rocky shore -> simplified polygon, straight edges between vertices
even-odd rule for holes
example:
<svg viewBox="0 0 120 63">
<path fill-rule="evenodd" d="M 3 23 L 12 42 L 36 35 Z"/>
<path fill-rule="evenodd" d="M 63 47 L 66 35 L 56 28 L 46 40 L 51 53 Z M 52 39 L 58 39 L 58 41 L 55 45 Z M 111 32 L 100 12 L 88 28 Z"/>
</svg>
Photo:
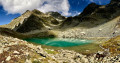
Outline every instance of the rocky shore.
<svg viewBox="0 0 120 63">
<path fill-rule="evenodd" d="M 96 53 L 89 55 L 83 55 L 79 53 L 73 51 L 65 50 L 58 50 L 48 49 L 44 49 L 39 45 L 34 45 L 25 41 L 15 38 L 9 37 L 4 36 L 0 35 L 0 63 L 119 63 L 120 61 L 120 55 L 114 56 L 111 57 L 108 51 L 100 51 Z"/>
</svg>

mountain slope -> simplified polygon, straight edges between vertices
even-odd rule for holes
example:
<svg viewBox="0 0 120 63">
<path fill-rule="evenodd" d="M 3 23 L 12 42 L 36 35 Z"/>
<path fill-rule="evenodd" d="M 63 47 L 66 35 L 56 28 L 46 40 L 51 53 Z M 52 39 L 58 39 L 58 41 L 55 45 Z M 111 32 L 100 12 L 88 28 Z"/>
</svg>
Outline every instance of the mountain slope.
<svg viewBox="0 0 120 63">
<path fill-rule="evenodd" d="M 120 0 L 112 0 L 110 4 L 106 5 L 97 5 L 94 3 L 89 4 L 81 14 L 77 16 L 73 17 L 69 17 L 65 20 L 61 26 L 62 31 L 57 31 L 58 33 L 58 37 L 71 38 L 110 38 L 115 36 L 120 35 L 120 31 L 119 27 L 120 23 L 119 25 L 120 19 Z"/>
<path fill-rule="evenodd" d="M 47 12 L 46 14 L 53 16 L 55 19 L 62 21 L 66 19 L 66 18 L 57 12 Z"/>
<path fill-rule="evenodd" d="M 117 18 L 115 17 L 120 16 L 120 3 L 119 5 L 120 1 L 120 0 L 116 0 L 118 1 L 114 0 L 116 1 L 112 0 L 110 4 L 106 5 L 97 5 L 94 3 L 89 4 L 80 15 L 74 17 L 70 17 L 65 21 L 64 22 L 61 26 L 63 26 L 63 28 L 67 28 L 76 26 L 80 26 L 90 28 L 95 27 L 99 25 L 103 24 L 111 20 L 112 19 Z M 80 24 L 83 23 L 85 24 Z M 89 23 L 89 27 L 88 25 Z"/>
<path fill-rule="evenodd" d="M 53 28 L 59 24 L 59 22 L 51 16 L 49 15 L 47 15 L 37 10 L 32 10 L 34 11 L 27 11 L 19 17 L 13 20 L 12 21 L 12 22 L 6 25 L 5 25 L 1 27 L 6 27 L 14 30 L 21 33 L 29 32 L 35 30 L 43 30 Z"/>
<path fill-rule="evenodd" d="M 6 27 L 11 29 L 17 32 L 21 33 L 28 34 L 28 35 L 32 33 L 33 34 L 41 33 L 41 31 L 45 32 L 42 36 L 45 36 L 45 33 L 46 33 L 47 36 L 56 36 L 62 38 L 60 37 L 67 38 L 86 38 L 94 37 L 92 38 L 101 37 L 109 38 L 115 36 L 120 35 L 120 28 L 119 30 L 120 24 L 119 25 L 120 21 L 120 0 L 113 0 L 107 5 L 97 5 L 94 3 L 89 4 L 85 9 L 80 15 L 74 17 L 70 17 L 66 18 L 60 15 L 59 13 L 55 12 L 49 12 L 45 14 L 37 10 L 30 11 L 26 11 L 23 15 L 13 20 L 12 21 L 10 24 L 1 26 L 0 27 Z M 53 34 L 48 34 L 51 33 Z"/>
<path fill-rule="evenodd" d="M 47 37 L 51 37 L 51 38 L 55 37 L 55 34 L 51 32 L 47 31 L 43 31 L 39 30 L 32 31 L 28 33 L 20 33 L 10 29 L 6 28 L 1 28 L 0 26 L 0 35 L 12 37 L 21 39 L 30 38 L 38 38 Z"/>
</svg>

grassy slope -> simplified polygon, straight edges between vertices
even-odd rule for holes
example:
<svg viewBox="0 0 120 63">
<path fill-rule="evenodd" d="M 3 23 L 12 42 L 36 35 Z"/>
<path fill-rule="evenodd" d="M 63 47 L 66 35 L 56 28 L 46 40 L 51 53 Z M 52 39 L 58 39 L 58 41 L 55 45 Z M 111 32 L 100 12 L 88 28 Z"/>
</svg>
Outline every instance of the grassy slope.
<svg viewBox="0 0 120 63">
<path fill-rule="evenodd" d="M 33 38 L 37 37 L 35 38 L 48 37 L 54 37 L 56 35 L 54 33 L 46 31 L 41 32 L 37 32 L 33 33 L 34 31 L 31 33 L 19 33 L 15 31 L 11 30 L 7 28 L 0 28 L 0 34 L 2 35 L 11 36 L 17 38 L 23 39 L 26 38 L 30 38 L 35 37 Z"/>
<path fill-rule="evenodd" d="M 103 43 L 102 45 L 105 49 L 109 49 L 109 52 L 112 52 L 110 53 L 116 55 L 120 54 L 120 36 L 116 36 L 118 37 L 115 37 Z"/>
</svg>

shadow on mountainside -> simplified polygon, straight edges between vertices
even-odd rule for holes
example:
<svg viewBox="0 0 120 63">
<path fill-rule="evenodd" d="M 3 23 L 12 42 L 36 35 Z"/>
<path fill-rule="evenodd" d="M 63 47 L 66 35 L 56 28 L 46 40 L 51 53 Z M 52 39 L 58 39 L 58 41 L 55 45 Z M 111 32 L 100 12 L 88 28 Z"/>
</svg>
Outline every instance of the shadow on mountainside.
<svg viewBox="0 0 120 63">
<path fill-rule="evenodd" d="M 98 26 L 99 26 L 110 21 L 111 20 L 119 16 L 120 16 L 120 4 L 119 3 L 120 1 L 114 1 L 112 0 L 111 3 L 110 3 L 107 5 L 97 5 L 94 3 L 89 4 L 80 15 L 73 17 L 69 17 L 65 20 L 61 26 L 61 28 L 64 28 L 65 30 L 65 28 L 78 27 L 92 28 Z"/>
</svg>

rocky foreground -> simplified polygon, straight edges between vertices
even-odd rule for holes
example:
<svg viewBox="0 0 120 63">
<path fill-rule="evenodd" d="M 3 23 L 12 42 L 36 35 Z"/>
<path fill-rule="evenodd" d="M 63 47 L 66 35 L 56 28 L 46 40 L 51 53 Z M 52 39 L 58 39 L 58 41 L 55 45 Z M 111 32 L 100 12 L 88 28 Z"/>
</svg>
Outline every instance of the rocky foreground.
<svg viewBox="0 0 120 63">
<path fill-rule="evenodd" d="M 120 61 L 120 55 L 114 56 L 111 57 L 109 52 L 107 50 L 103 52 L 102 51 L 94 54 L 88 55 L 83 55 L 79 53 L 73 51 L 65 50 L 58 50 L 44 49 L 40 47 L 42 46 L 38 45 L 35 45 L 28 43 L 27 42 L 16 38 L 8 37 L 0 35 L 0 63 L 102 63 L 100 62 L 105 63 L 119 63 Z"/>
</svg>

